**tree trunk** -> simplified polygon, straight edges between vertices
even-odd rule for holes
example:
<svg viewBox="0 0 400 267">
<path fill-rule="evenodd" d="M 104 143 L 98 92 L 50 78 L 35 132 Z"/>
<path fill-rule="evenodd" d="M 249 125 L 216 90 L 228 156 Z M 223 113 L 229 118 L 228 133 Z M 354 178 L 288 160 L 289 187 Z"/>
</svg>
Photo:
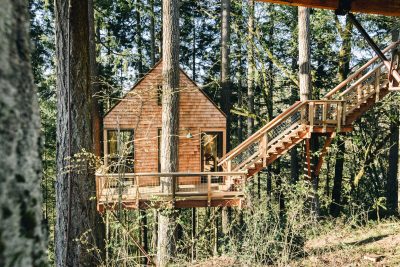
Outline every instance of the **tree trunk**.
<svg viewBox="0 0 400 267">
<path fill-rule="evenodd" d="M 231 0 L 222 0 L 221 3 L 221 74 L 222 102 L 222 106 L 223 110 L 227 117 L 226 132 L 226 139 L 227 141 L 226 146 L 228 152 L 231 147 L 230 141 L 231 119 L 230 108 L 231 110 L 231 94 L 232 96 L 230 77 L 230 24 Z M 227 234 L 228 232 L 229 217 L 228 216 L 229 211 L 225 206 L 221 212 L 222 219 L 224 222 L 222 225 L 222 230 L 223 234 Z"/>
<path fill-rule="evenodd" d="M 163 82 L 162 111 L 162 131 L 161 154 L 161 173 L 178 172 L 178 158 L 179 108 L 179 0 L 163 0 L 163 66 L 162 70 Z M 167 210 L 159 212 L 158 231 L 158 246 L 157 257 L 158 267 L 167 266 L 171 259 L 174 253 L 174 219 L 173 212 Z M 161 181 L 162 192 L 173 194 L 175 184 L 173 177 L 161 177 Z"/>
<path fill-rule="evenodd" d="M 300 7 L 298 9 L 298 23 L 299 31 L 298 35 L 299 41 L 299 75 L 300 97 L 300 101 L 309 100 L 311 97 L 311 91 L 312 93 L 311 84 L 311 71 L 310 38 L 310 8 Z"/>
<path fill-rule="evenodd" d="M 300 7 L 298 9 L 298 23 L 299 31 L 298 35 L 299 41 L 299 74 L 300 96 L 300 100 L 303 101 L 308 100 L 312 98 L 311 69 L 310 30 L 310 8 Z M 318 216 L 319 212 L 319 207 L 318 188 L 319 180 L 315 173 L 314 167 L 316 166 L 318 159 L 314 154 L 318 149 L 318 135 L 312 134 L 310 141 L 311 151 L 312 151 L 311 155 L 314 155 L 311 160 L 312 168 L 312 175 L 311 179 L 313 187 L 312 209 L 314 213 Z"/>
<path fill-rule="evenodd" d="M 332 202 L 330 205 L 330 212 L 331 216 L 336 217 L 338 217 L 340 213 L 341 207 L 341 193 L 342 183 L 343 173 L 344 159 L 345 143 L 343 139 L 338 139 L 338 151 L 336 156 L 335 169 L 334 182 L 332 192 Z"/>
<path fill-rule="evenodd" d="M 222 108 L 224 112 L 227 116 L 226 135 L 227 145 L 226 143 L 227 151 L 231 150 L 230 149 L 230 124 L 231 118 L 230 114 L 231 102 L 231 96 L 230 69 L 230 18 L 231 4 L 230 0 L 221 0 L 221 56 L 221 72 L 222 104 Z"/>
<path fill-rule="evenodd" d="M 28 5 L 28 1 L 20 0 L 7 0 L 1 1 L 0 16 L 0 57 L 1 61 L 0 72 L 0 149 L 3 153 L 0 160 L 0 266 L 10 267 L 15 266 L 45 266 L 47 262 L 46 239 L 41 222 L 42 218 L 41 172 L 42 172 L 40 149 L 40 122 L 37 92 L 33 79 L 30 50 Z"/>
<path fill-rule="evenodd" d="M 397 107 L 392 108 L 392 113 L 394 116 L 394 120 L 391 121 L 390 126 L 390 133 L 391 131 L 390 139 L 389 162 L 388 174 L 387 175 L 386 193 L 387 205 L 387 209 L 388 215 L 398 215 L 398 174 L 399 152 L 399 113 Z M 399 31 L 395 29 L 392 33 L 392 41 L 394 42 L 399 40 Z M 399 51 L 394 51 L 393 56 Z"/>
<path fill-rule="evenodd" d="M 103 127 L 102 114 L 100 102 L 100 85 L 98 79 L 98 69 L 96 59 L 96 34 L 94 14 L 94 5 L 93 0 L 88 0 L 89 44 L 90 75 L 91 79 L 90 79 L 93 96 L 92 99 L 92 126 L 93 148 L 94 153 L 97 157 L 101 157 L 102 147 L 102 140 L 103 136 L 102 133 Z M 96 242 L 98 248 L 102 251 L 105 244 L 104 240 L 105 236 L 105 226 L 103 220 L 100 216 L 96 216 L 97 220 L 97 230 L 95 234 Z"/>
<path fill-rule="evenodd" d="M 248 111 L 250 115 L 254 115 L 254 83 L 255 83 L 254 79 L 255 75 L 254 50 L 254 37 L 253 39 L 254 31 L 254 0 L 250 0 L 248 4 L 249 14 L 248 20 L 248 24 L 247 51 L 247 57 L 248 65 L 247 72 L 248 70 L 247 77 L 247 83 L 248 105 Z M 248 116 L 247 123 L 247 132 L 248 136 L 251 136 L 254 130 L 254 118 Z"/>
<path fill-rule="evenodd" d="M 290 150 L 290 157 L 291 161 L 290 165 L 291 177 L 291 183 L 295 184 L 299 181 L 300 173 L 300 166 L 299 162 L 300 158 L 298 154 L 297 148 L 296 146 Z M 291 94 L 291 101 L 293 105 L 299 99 L 299 95 L 297 86 L 292 85 Z M 292 59 L 292 69 L 294 73 L 297 67 L 297 60 L 294 56 Z"/>
<path fill-rule="evenodd" d="M 154 0 L 150 0 L 150 41 L 151 49 L 150 53 L 151 63 L 151 67 L 153 67 L 155 65 L 156 61 L 156 45 L 155 26 L 155 19 L 154 4 Z"/>
<path fill-rule="evenodd" d="M 93 144 L 94 154 L 99 157 L 101 156 L 102 146 L 101 147 L 102 137 L 102 121 L 101 108 L 99 102 L 100 98 L 98 97 L 100 92 L 98 78 L 98 70 L 96 60 L 96 42 L 94 16 L 94 11 L 93 0 L 88 0 L 88 5 L 89 41 L 90 57 L 89 55 L 90 63 L 90 80 L 92 88 L 93 95 L 92 102 L 92 116 Z"/>
<path fill-rule="evenodd" d="M 343 174 L 344 158 L 345 146 L 345 142 L 341 137 L 338 141 L 338 151 L 336 155 L 335 167 L 334 182 L 332 190 L 332 202 L 330 206 L 330 214 L 335 217 L 339 217 L 341 206 L 341 195 Z M 346 79 L 350 72 L 351 41 L 352 33 L 352 25 L 351 21 L 347 17 L 346 24 L 344 30 L 340 29 L 339 30 L 342 39 L 342 43 L 341 48 L 339 54 L 339 61 L 338 80 L 343 81 Z"/>
<path fill-rule="evenodd" d="M 143 54 L 142 47 L 142 39 L 141 18 L 140 9 L 141 1 L 137 0 L 136 0 L 135 7 L 136 30 L 136 41 L 138 57 L 138 62 L 137 60 L 138 68 L 138 76 L 139 78 L 143 77 L 144 73 L 143 66 L 143 57 L 142 52 Z"/>
<path fill-rule="evenodd" d="M 96 245 L 95 236 L 99 232 L 97 223 L 100 219 L 96 209 L 96 202 L 91 199 L 96 189 L 95 184 L 94 169 L 90 169 L 88 162 L 89 160 L 85 154 L 77 155 L 83 149 L 87 152 L 93 151 L 92 124 L 91 116 L 92 106 L 92 92 L 90 82 L 89 24 L 88 7 L 88 1 L 72 0 L 68 2 L 55 0 L 56 27 L 57 85 L 57 173 L 56 196 L 57 217 L 55 233 L 56 266 L 85 266 L 97 264 L 96 255 L 87 250 Z M 77 241 L 83 239 L 87 242 Z"/>
</svg>

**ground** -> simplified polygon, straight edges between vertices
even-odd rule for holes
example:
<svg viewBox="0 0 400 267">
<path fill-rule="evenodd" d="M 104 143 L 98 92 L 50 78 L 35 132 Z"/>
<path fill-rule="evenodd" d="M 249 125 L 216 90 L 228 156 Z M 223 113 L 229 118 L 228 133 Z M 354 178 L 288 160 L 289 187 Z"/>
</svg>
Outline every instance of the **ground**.
<svg viewBox="0 0 400 267">
<path fill-rule="evenodd" d="M 400 266 L 400 221 L 391 220 L 378 223 L 371 223 L 365 226 L 359 227 L 352 227 L 339 223 L 330 227 L 324 234 L 320 234 L 306 242 L 305 250 L 307 257 L 293 261 L 285 266 L 291 267 L 342 266 L 347 267 L 366 266 Z M 249 266 L 241 264 L 238 258 L 226 256 L 221 256 L 193 264 L 191 266 L 201 267 L 212 266 L 220 267 L 237 266 Z"/>
<path fill-rule="evenodd" d="M 294 266 L 387 266 L 400 266 L 400 221 L 388 221 L 381 223 L 375 223 L 371 225 L 353 229 L 346 227 L 339 229 L 335 228 L 324 235 L 316 237 L 306 243 L 306 250 L 308 257 L 295 263 Z"/>
</svg>

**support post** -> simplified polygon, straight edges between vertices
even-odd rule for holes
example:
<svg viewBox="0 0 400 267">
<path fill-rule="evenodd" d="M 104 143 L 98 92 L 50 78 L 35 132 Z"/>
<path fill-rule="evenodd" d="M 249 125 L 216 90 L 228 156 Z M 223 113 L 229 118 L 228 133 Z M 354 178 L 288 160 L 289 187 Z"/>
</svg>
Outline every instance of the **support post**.
<svg viewBox="0 0 400 267">
<path fill-rule="evenodd" d="M 307 178 L 310 179 L 311 179 L 311 157 L 310 153 L 311 155 L 310 146 L 310 138 L 307 138 L 306 141 L 306 157 L 307 173 Z"/>
<path fill-rule="evenodd" d="M 309 117 L 310 129 L 310 133 L 314 132 L 313 131 L 314 123 L 314 109 L 315 111 L 314 106 L 315 108 L 314 102 L 310 102 L 308 106 L 309 106 Z"/>
<path fill-rule="evenodd" d="M 381 70 L 379 67 L 376 71 L 375 80 L 375 86 L 376 100 L 374 101 L 379 102 L 380 98 L 380 82 Z"/>
<path fill-rule="evenodd" d="M 323 108 L 322 121 L 323 127 L 322 131 L 325 133 L 327 129 L 327 115 L 328 105 L 325 101 L 325 103 L 323 103 Z"/>
<path fill-rule="evenodd" d="M 337 131 L 339 132 L 341 131 L 342 121 L 342 116 L 344 111 L 343 108 L 343 103 L 345 102 L 341 102 L 337 104 Z"/>
<path fill-rule="evenodd" d="M 211 175 L 208 175 L 207 178 L 207 204 L 209 208 L 211 205 Z"/>
</svg>

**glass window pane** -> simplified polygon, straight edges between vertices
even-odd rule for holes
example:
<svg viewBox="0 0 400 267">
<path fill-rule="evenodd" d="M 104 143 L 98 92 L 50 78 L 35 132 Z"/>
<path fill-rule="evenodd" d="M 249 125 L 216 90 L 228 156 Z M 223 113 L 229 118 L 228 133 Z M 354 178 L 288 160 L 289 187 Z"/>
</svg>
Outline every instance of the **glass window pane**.
<svg viewBox="0 0 400 267">
<path fill-rule="evenodd" d="M 108 161 L 109 171 L 113 173 L 134 173 L 134 130 L 119 130 L 121 131 L 114 130 L 107 130 L 108 154 Z"/>
</svg>

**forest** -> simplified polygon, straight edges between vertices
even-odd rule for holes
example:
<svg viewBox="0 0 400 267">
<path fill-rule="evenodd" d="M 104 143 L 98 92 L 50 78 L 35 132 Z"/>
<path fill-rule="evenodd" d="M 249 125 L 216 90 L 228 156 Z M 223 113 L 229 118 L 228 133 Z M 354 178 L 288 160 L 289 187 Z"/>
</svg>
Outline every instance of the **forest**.
<svg viewBox="0 0 400 267">
<path fill-rule="evenodd" d="M 399 164 L 400 90 L 400 4 L 389 0 L 375 1 L 338 1 L 338 8 L 307 5 L 308 1 L 289 1 L 294 5 L 281 5 L 286 1 L 264 0 L 53 0 L 0 0 L 0 199 L 0 266 L 198 266 L 400 266 Z"/>
</svg>

